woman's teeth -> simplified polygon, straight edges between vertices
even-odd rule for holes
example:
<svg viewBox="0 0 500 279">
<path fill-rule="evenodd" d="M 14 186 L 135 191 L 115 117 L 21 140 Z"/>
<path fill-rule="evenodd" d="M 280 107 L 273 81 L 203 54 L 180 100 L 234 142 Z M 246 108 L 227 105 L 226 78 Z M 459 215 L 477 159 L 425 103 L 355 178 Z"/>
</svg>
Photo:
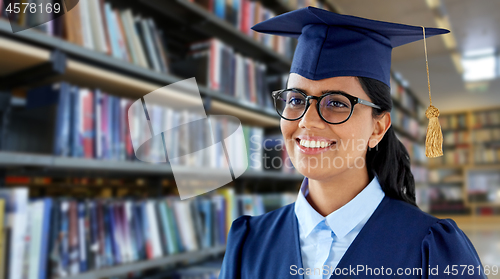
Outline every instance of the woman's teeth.
<svg viewBox="0 0 500 279">
<path fill-rule="evenodd" d="M 331 143 L 324 141 L 314 141 L 304 140 L 300 140 L 300 142 L 299 144 L 305 147 L 310 148 L 324 148 L 330 146 L 336 142 L 331 142 Z"/>
</svg>

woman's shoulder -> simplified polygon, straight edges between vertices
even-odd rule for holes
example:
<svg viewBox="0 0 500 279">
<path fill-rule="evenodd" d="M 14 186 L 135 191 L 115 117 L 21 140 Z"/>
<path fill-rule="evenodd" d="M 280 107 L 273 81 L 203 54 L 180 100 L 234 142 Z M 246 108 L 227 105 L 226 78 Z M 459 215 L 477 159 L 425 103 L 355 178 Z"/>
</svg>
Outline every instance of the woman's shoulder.
<svg viewBox="0 0 500 279">
<path fill-rule="evenodd" d="M 448 275 L 461 275 L 454 278 L 486 278 L 482 269 L 482 264 L 479 256 L 473 244 L 467 236 L 458 226 L 454 220 L 447 218 L 445 219 L 440 219 L 433 225 L 429 229 L 428 233 L 423 240 L 421 244 L 421 249 L 423 258 L 423 264 L 433 268 L 433 269 Z M 461 274 L 455 272 L 459 266 Z"/>
<path fill-rule="evenodd" d="M 480 259 L 472 243 L 465 233 L 462 231 L 454 220 L 450 218 L 438 218 L 423 211 L 419 208 L 400 200 L 391 200 L 388 211 L 392 211 L 394 216 L 401 219 L 403 223 L 397 223 L 404 227 L 407 232 L 414 230 L 420 231 L 420 235 L 421 243 L 420 247 L 425 265 L 433 267 L 440 265 L 445 266 L 454 264 L 459 265 L 464 265 L 477 266 L 481 264 Z M 476 278 L 483 278 L 481 275 Z"/>
<path fill-rule="evenodd" d="M 425 231 L 435 224 L 441 220 L 435 217 L 428 213 L 423 211 L 418 207 L 404 201 L 386 196 L 380 205 L 381 209 L 379 213 L 381 219 L 385 220 L 387 222 L 392 222 L 401 226 L 401 227 L 408 228 L 412 230 Z"/>
</svg>

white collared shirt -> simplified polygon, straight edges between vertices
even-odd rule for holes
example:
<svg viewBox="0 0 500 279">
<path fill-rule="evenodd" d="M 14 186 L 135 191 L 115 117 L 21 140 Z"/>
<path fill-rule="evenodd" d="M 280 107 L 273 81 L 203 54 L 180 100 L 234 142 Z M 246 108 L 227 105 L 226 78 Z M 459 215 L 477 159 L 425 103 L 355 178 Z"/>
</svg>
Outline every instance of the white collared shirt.
<svg viewBox="0 0 500 279">
<path fill-rule="evenodd" d="M 325 217 L 318 213 L 309 203 L 306 198 L 309 192 L 308 183 L 308 178 L 304 177 L 294 208 L 299 224 L 299 232 L 302 260 L 302 264 L 305 271 L 304 276 L 305 279 L 311 279 L 330 278 L 331 274 L 330 272 L 334 270 L 349 247 L 364 225 L 381 202 L 385 195 L 379 183 L 377 175 L 375 175 L 371 182 L 357 195 L 350 201 L 340 208 Z M 309 267 L 310 274 L 306 273 Z"/>
</svg>

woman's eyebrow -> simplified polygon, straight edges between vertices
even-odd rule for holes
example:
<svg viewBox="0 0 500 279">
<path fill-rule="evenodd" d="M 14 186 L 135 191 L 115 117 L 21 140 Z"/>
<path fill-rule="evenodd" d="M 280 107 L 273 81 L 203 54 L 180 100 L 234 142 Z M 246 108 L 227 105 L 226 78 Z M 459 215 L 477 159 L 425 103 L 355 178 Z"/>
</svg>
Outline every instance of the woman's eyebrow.
<svg viewBox="0 0 500 279">
<path fill-rule="evenodd" d="M 347 92 L 340 90 L 327 90 L 329 89 L 321 91 L 322 96 L 323 94 L 332 93 L 341 93 L 348 94 Z M 307 95 L 311 95 L 307 92 L 307 90 L 301 88 L 295 87 L 290 89 L 297 89 L 307 94 Z"/>
</svg>

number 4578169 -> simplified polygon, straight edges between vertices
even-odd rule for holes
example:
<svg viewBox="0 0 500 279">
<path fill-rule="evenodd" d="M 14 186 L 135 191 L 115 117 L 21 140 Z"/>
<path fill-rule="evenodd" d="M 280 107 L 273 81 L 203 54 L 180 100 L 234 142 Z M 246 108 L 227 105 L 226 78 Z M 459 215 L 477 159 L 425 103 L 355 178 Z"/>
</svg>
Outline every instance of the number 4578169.
<svg viewBox="0 0 500 279">
<path fill-rule="evenodd" d="M 45 8 L 44 10 L 43 5 L 43 3 L 38 4 L 34 3 L 9 3 L 9 4 L 6 9 L 7 12 L 12 13 L 25 13 L 28 11 L 33 14 L 38 12 L 43 13 L 59 13 L 60 11 L 60 4 L 58 3 L 53 4 L 51 3 L 46 3 Z"/>
</svg>

